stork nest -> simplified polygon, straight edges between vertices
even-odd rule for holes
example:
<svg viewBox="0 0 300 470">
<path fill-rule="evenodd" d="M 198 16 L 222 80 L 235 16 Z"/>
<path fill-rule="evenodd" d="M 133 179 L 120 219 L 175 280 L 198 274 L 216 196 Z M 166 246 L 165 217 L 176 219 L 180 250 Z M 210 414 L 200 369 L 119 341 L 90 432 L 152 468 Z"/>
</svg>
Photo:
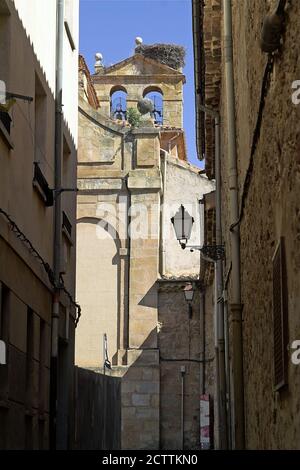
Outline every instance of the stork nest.
<svg viewBox="0 0 300 470">
<path fill-rule="evenodd" d="M 172 68 L 177 70 L 185 66 L 185 59 L 186 51 L 184 47 L 172 44 L 159 44 L 147 45 L 141 44 L 135 48 L 135 52 L 143 55 L 147 58 L 149 58 L 157 61 Z"/>
</svg>

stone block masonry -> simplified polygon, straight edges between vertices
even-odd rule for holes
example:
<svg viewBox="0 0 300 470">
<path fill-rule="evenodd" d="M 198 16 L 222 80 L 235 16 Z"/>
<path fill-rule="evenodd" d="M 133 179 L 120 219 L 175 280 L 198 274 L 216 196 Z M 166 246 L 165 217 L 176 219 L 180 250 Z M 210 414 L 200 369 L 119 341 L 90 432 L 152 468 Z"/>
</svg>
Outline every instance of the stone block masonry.
<svg viewBox="0 0 300 470">
<path fill-rule="evenodd" d="M 78 187 L 77 286 L 78 298 L 85 312 L 77 332 L 76 361 L 78 365 L 98 370 L 103 365 L 102 336 L 106 332 L 108 341 L 108 354 L 112 364 L 111 375 L 121 377 L 122 425 L 122 449 L 161 449 L 178 443 L 178 428 L 174 424 L 174 416 L 180 425 L 180 393 L 178 389 L 178 367 L 160 363 L 159 340 L 159 280 L 162 275 L 162 259 L 168 255 L 170 260 L 165 260 L 169 275 L 180 276 L 184 273 L 196 276 L 199 272 L 199 259 L 183 252 L 176 240 L 169 240 L 168 231 L 172 214 L 162 214 L 163 202 L 177 210 L 181 203 L 189 203 L 199 215 L 199 200 L 203 193 L 212 190 L 214 186 L 199 174 L 199 169 L 187 164 L 182 125 L 182 86 L 185 80 L 182 72 L 136 55 L 104 70 L 92 77 L 100 104 L 97 112 L 80 98 Z M 167 320 L 160 344 L 166 358 L 180 352 L 187 358 L 186 403 L 185 429 L 187 448 L 195 448 L 199 431 L 199 368 L 197 363 L 189 364 L 188 351 L 182 351 L 187 328 L 183 293 L 169 292 L 166 305 L 172 314 Z M 146 91 L 161 90 L 163 97 L 164 126 L 159 127 L 150 119 L 141 122 L 138 127 L 132 127 L 125 121 L 110 119 L 109 104 L 113 93 L 118 90 L 127 91 L 127 108 L 135 107 Z M 196 354 L 197 337 L 199 333 L 196 317 L 190 324 L 191 354 Z M 197 220 L 194 236 L 197 244 L 201 231 Z M 126 201 L 123 212 L 119 211 L 121 199 Z M 166 149 L 177 157 L 170 159 Z M 177 329 L 177 319 L 183 320 Z M 164 175 L 162 165 L 168 166 Z M 164 149 L 165 163 L 160 149 Z"/>
</svg>

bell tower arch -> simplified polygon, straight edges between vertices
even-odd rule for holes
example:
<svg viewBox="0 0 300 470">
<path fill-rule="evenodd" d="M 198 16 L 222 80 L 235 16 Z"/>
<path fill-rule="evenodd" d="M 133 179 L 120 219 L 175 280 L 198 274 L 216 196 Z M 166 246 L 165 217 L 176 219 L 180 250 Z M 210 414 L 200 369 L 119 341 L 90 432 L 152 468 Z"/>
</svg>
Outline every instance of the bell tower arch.
<svg viewBox="0 0 300 470">
<path fill-rule="evenodd" d="M 183 128 L 183 85 L 185 82 L 185 77 L 180 69 L 173 68 L 152 58 L 146 57 L 140 53 L 135 53 L 133 56 L 111 66 L 107 67 L 95 67 L 95 72 L 92 78 L 102 112 L 108 117 L 119 120 L 124 114 L 124 107 L 126 104 L 126 109 L 133 108 L 137 108 L 137 103 L 141 98 L 146 97 L 153 100 L 155 109 L 153 117 L 156 125 L 181 129 Z M 126 93 L 126 99 L 119 99 L 119 107 L 122 112 L 110 113 L 113 105 L 112 98 L 112 92 Z"/>
</svg>

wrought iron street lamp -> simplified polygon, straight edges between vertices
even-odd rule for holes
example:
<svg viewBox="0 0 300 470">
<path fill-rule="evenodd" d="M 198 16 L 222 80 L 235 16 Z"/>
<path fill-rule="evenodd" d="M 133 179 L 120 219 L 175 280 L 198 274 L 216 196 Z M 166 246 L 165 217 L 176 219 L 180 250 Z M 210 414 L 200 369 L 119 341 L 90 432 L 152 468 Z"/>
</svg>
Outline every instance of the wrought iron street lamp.
<svg viewBox="0 0 300 470">
<path fill-rule="evenodd" d="M 184 293 L 185 299 L 187 302 L 192 302 L 193 300 L 194 294 L 194 290 L 192 284 L 188 284 L 184 289 Z"/>
<path fill-rule="evenodd" d="M 202 256 L 209 261 L 213 262 L 224 259 L 225 253 L 223 245 L 207 245 L 199 246 L 187 245 L 188 240 L 190 239 L 192 228 L 194 222 L 194 218 L 187 212 L 183 205 L 181 206 L 175 215 L 171 219 L 175 231 L 176 237 L 180 244 L 183 249 L 188 248 L 192 251 L 196 250 L 200 251 Z"/>
<path fill-rule="evenodd" d="M 192 312 L 193 314 L 192 307 L 192 303 L 194 296 L 194 289 L 192 284 L 187 284 L 184 289 L 184 293 L 185 299 L 188 304 L 189 312 L 189 318 L 192 318 Z"/>
<path fill-rule="evenodd" d="M 191 234 L 192 228 L 194 222 L 194 218 L 186 211 L 183 205 L 181 205 L 174 217 L 171 218 L 171 221 L 174 227 L 176 237 L 180 244 L 184 250 L 189 239 Z"/>
</svg>

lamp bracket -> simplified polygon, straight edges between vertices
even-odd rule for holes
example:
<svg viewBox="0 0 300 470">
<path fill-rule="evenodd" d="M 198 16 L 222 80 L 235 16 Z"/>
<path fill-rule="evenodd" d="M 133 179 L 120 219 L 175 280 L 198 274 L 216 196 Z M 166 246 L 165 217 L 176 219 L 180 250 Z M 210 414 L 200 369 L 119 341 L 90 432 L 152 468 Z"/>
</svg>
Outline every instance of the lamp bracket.
<svg viewBox="0 0 300 470">
<path fill-rule="evenodd" d="M 77 188 L 61 188 L 59 189 L 52 189 L 53 193 L 54 193 L 54 197 L 56 197 L 62 193 L 65 192 L 77 192 L 80 190 Z"/>
<path fill-rule="evenodd" d="M 224 245 L 207 245 L 197 246 L 181 244 L 183 249 L 188 248 L 190 248 L 190 251 L 200 251 L 204 256 L 205 257 L 213 262 L 220 260 L 224 260 L 225 258 L 225 249 Z"/>
</svg>

